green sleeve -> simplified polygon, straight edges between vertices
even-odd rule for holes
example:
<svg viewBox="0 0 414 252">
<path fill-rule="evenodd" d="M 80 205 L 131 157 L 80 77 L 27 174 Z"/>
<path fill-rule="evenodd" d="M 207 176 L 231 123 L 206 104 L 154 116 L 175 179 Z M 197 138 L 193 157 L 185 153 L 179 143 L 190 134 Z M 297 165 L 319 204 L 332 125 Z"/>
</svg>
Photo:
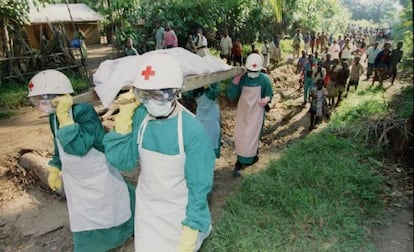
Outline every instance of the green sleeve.
<svg viewBox="0 0 414 252">
<path fill-rule="evenodd" d="M 202 232 L 207 232 L 211 223 L 211 218 L 207 198 L 208 193 L 212 190 L 215 161 L 215 155 L 214 150 L 206 131 L 196 118 L 186 113 L 183 113 L 183 127 L 185 151 L 186 155 L 185 172 L 185 177 L 188 190 L 188 201 L 186 209 L 186 216 L 182 223 L 184 225 Z"/>
<path fill-rule="evenodd" d="M 214 101 L 218 95 L 219 89 L 219 85 L 216 83 L 211 84 L 206 90 L 205 88 L 205 94 L 209 99 Z"/>
<path fill-rule="evenodd" d="M 133 117 L 132 132 L 125 134 L 120 134 L 113 130 L 107 133 L 104 137 L 103 143 L 105 148 L 105 154 L 107 159 L 110 164 L 119 170 L 124 171 L 131 171 L 135 169 L 139 158 L 138 153 L 137 136 L 141 123 L 145 116 L 146 112 L 143 105 L 139 107 L 139 108 L 135 110 Z"/>
<path fill-rule="evenodd" d="M 262 86 L 262 91 L 261 96 L 262 98 L 267 97 L 269 97 L 271 101 L 273 97 L 273 92 L 271 82 L 269 78 L 266 74 L 262 74 L 262 80 L 261 84 Z"/>
<path fill-rule="evenodd" d="M 101 151 L 103 151 L 102 139 L 104 134 L 103 128 L 98 116 L 93 107 L 89 104 L 84 103 L 76 105 L 72 108 L 73 118 L 75 123 L 61 128 L 56 131 L 56 136 L 62 146 L 64 152 L 70 154 L 78 156 L 83 156 L 87 154 L 91 148 L 95 148 Z"/>
<path fill-rule="evenodd" d="M 234 101 L 234 100 L 238 99 L 241 93 L 242 80 L 240 80 L 239 84 L 238 85 L 234 85 L 230 80 L 230 82 L 228 86 L 227 92 L 227 96 L 230 100 Z M 245 77 L 243 75 L 242 79 Z"/>
</svg>

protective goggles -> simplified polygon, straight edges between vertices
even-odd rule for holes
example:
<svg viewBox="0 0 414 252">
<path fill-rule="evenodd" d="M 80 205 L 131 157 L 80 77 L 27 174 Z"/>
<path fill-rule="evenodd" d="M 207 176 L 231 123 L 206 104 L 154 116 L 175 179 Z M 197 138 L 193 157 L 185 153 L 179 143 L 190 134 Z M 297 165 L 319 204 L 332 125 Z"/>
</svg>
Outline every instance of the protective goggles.
<svg viewBox="0 0 414 252">
<path fill-rule="evenodd" d="M 148 90 L 134 89 L 134 93 L 137 99 L 141 101 L 143 103 L 145 103 L 150 100 L 154 100 L 162 102 L 167 102 L 173 100 L 176 96 L 177 89 L 173 89 L 169 88 L 171 89 L 152 90 Z"/>
<path fill-rule="evenodd" d="M 43 94 L 45 95 L 34 96 L 29 98 L 33 105 L 37 106 L 38 105 L 42 102 L 50 101 L 59 95 L 55 94 Z"/>
</svg>

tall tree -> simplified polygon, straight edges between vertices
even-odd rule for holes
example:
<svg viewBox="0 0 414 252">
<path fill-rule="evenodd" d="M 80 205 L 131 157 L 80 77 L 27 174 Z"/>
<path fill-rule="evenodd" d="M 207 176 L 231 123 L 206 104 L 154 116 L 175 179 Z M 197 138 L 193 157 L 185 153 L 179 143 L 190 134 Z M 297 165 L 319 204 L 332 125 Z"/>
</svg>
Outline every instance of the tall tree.
<svg viewBox="0 0 414 252">
<path fill-rule="evenodd" d="M 366 20 L 371 20 L 377 23 L 386 22 L 392 19 L 392 17 L 396 11 L 396 5 L 400 1 L 396 0 L 367 0 L 363 1 L 357 0 L 341 0 L 341 2 L 352 14 L 352 19 L 357 20 L 365 19 Z M 401 3 L 407 0 L 400 0 Z"/>
<path fill-rule="evenodd" d="M 347 25 L 347 23 L 350 19 L 350 14 L 342 6 L 338 0 L 297 0 L 295 6 L 293 6 L 294 10 L 291 22 L 296 26 L 304 29 L 310 31 L 323 31 L 327 33 L 340 33 L 344 32 Z"/>
<path fill-rule="evenodd" d="M 24 24 L 28 22 L 29 4 L 28 0 L 4 0 L 0 2 L 0 21 L 1 31 L 2 35 L 3 49 L 7 57 L 11 57 L 13 55 L 11 42 L 11 36 L 10 31 L 15 31 L 19 30 Z"/>
</svg>

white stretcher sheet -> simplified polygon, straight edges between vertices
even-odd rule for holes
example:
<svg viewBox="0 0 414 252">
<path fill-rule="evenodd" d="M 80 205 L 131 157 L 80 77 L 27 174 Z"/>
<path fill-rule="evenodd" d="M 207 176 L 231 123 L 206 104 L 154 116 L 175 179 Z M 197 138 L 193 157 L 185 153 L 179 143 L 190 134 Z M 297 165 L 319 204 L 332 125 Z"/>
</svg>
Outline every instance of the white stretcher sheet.
<svg viewBox="0 0 414 252">
<path fill-rule="evenodd" d="M 169 49 L 151 51 L 141 55 L 133 56 L 128 56 L 113 60 L 107 60 L 101 63 L 93 76 L 93 81 L 95 85 L 95 90 L 99 98 L 104 106 L 107 107 L 111 104 L 121 89 L 126 86 L 131 86 L 134 81 L 139 74 L 137 70 L 144 58 L 149 55 L 156 53 L 168 54 L 174 57 L 179 63 L 183 72 L 183 76 L 205 74 L 229 70 L 231 66 L 227 65 L 220 59 L 214 56 L 208 55 L 204 57 L 201 57 L 182 48 L 178 47 Z"/>
</svg>

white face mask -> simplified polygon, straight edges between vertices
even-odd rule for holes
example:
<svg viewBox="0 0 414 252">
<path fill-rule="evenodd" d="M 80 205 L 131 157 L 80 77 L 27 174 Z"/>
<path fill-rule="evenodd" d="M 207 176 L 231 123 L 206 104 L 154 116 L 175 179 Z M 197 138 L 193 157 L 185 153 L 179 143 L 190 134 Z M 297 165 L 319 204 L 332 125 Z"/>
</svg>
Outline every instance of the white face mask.
<svg viewBox="0 0 414 252">
<path fill-rule="evenodd" d="M 248 71 L 247 74 L 248 77 L 251 78 L 257 78 L 259 76 L 260 72 L 252 72 Z"/>
<path fill-rule="evenodd" d="M 39 100 L 38 105 L 38 107 L 42 114 L 50 114 L 55 113 L 56 109 L 51 106 L 51 101 L 49 100 Z"/>
<path fill-rule="evenodd" d="M 144 104 L 149 114 L 154 117 L 162 117 L 167 115 L 172 111 L 173 107 L 173 101 L 159 101 L 152 99 L 151 99 L 144 103 Z"/>
</svg>

